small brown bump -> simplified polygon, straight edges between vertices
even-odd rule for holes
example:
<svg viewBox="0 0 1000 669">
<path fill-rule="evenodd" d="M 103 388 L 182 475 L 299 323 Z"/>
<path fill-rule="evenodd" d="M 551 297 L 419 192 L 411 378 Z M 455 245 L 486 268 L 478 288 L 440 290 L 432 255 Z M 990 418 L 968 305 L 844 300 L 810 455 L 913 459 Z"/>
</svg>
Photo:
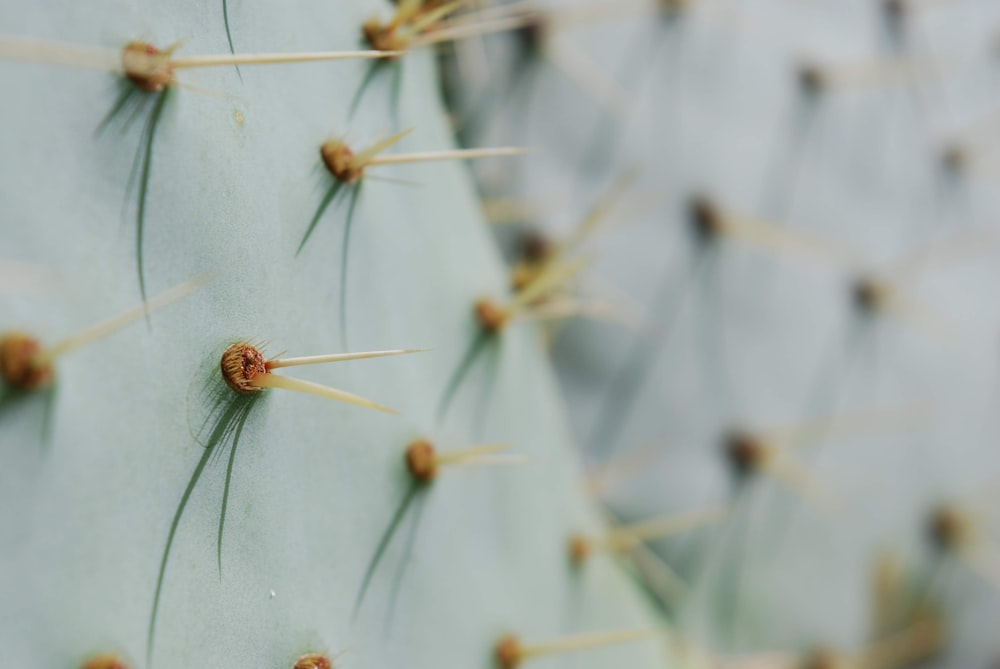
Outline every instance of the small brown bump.
<svg viewBox="0 0 1000 669">
<path fill-rule="evenodd" d="M 553 251 L 554 246 L 551 240 L 544 235 L 536 231 L 532 231 L 524 234 L 521 243 L 522 253 L 525 260 L 532 263 L 538 263 L 549 259 Z"/>
<path fill-rule="evenodd" d="M 803 65 L 799 70 L 798 75 L 799 84 L 806 93 L 813 94 L 818 94 L 823 91 L 826 85 L 826 78 L 821 67 L 814 64 Z"/>
<path fill-rule="evenodd" d="M 404 51 L 408 46 L 408 40 L 399 33 L 398 26 L 392 24 L 387 25 L 376 19 L 370 19 L 363 24 L 362 29 L 363 38 L 374 50 L 383 51 Z M 397 60 L 399 56 L 393 56 L 389 59 Z"/>
<path fill-rule="evenodd" d="M 689 0 L 658 0 L 657 4 L 660 11 L 669 14 L 676 13 L 686 9 Z"/>
<path fill-rule="evenodd" d="M 6 384 L 18 390 L 31 391 L 40 389 L 50 384 L 54 376 L 54 370 L 50 364 L 40 365 L 36 364 L 34 360 L 42 348 L 38 340 L 24 333 L 18 332 L 13 332 L 0 337 L 0 376 Z"/>
<path fill-rule="evenodd" d="M 572 562 L 577 565 L 584 563 L 589 558 L 592 553 L 592 543 L 588 538 L 579 534 L 571 536 L 569 543 L 569 554 Z"/>
<path fill-rule="evenodd" d="M 723 218 L 718 208 L 705 197 L 696 195 L 692 200 L 689 206 L 690 219 L 697 237 L 704 241 L 709 241 L 719 236 L 723 231 Z"/>
<path fill-rule="evenodd" d="M 262 375 L 268 373 L 267 363 L 263 355 L 258 349 L 246 342 L 239 342 L 228 347 L 223 353 L 220 364 L 222 376 L 228 385 L 235 391 L 242 394 L 249 394 L 261 391 L 263 389 L 252 384 L 253 380 Z"/>
<path fill-rule="evenodd" d="M 505 635 L 498 640 L 495 649 L 495 655 L 498 666 L 502 669 L 516 669 L 520 664 L 522 660 L 522 645 L 516 636 L 512 635 Z"/>
<path fill-rule="evenodd" d="M 363 167 L 356 167 L 352 165 L 355 154 L 343 141 L 331 139 L 323 143 L 320 151 L 322 159 L 327 168 L 334 177 L 343 183 L 352 184 L 358 181 L 363 175 Z"/>
<path fill-rule="evenodd" d="M 444 5 L 448 0 L 423 0 L 417 15 L 426 13 Z M 392 0 L 392 4 L 398 7 L 401 4 L 399 0 Z"/>
<path fill-rule="evenodd" d="M 168 56 L 159 49 L 151 44 L 139 41 L 133 41 L 126 44 L 122 53 L 122 67 L 127 78 L 138 87 L 149 92 L 160 92 L 173 81 L 173 70 Z"/>
<path fill-rule="evenodd" d="M 298 658 L 293 666 L 293 669 L 332 669 L 332 663 L 325 655 L 318 653 L 309 653 Z"/>
<path fill-rule="evenodd" d="M 861 278 L 856 281 L 852 290 L 854 303 L 861 310 L 869 313 L 877 311 L 886 298 L 886 290 L 884 286 L 874 279 L 870 278 Z"/>
<path fill-rule="evenodd" d="M 734 469 L 738 475 L 743 476 L 753 473 L 762 465 L 767 457 L 768 451 L 767 445 L 758 438 L 746 432 L 735 431 L 726 439 L 726 453 Z"/>
<path fill-rule="evenodd" d="M 941 154 L 941 160 L 945 168 L 949 171 L 955 173 L 959 173 L 965 170 L 968 166 L 970 162 L 970 157 L 969 152 L 965 147 L 957 143 L 946 147 Z"/>
<path fill-rule="evenodd" d="M 427 483 L 433 480 L 436 476 L 438 468 L 435 449 L 430 442 L 420 439 L 411 443 L 407 449 L 405 457 L 407 466 L 413 477 L 419 482 Z"/>
<path fill-rule="evenodd" d="M 118 656 L 113 654 L 101 654 L 90 658 L 81 665 L 81 669 L 130 669 L 129 665 L 122 659 Z"/>
<path fill-rule="evenodd" d="M 814 650 L 807 655 L 800 666 L 800 669 L 845 669 L 849 664 L 840 654 L 829 648 L 821 647 Z"/>
<path fill-rule="evenodd" d="M 521 51 L 528 55 L 532 55 L 540 53 L 552 29 L 550 20 L 543 15 L 539 14 L 526 24 L 512 31 L 513 36 Z"/>
<path fill-rule="evenodd" d="M 966 543 L 972 534 L 972 530 L 968 519 L 957 509 L 948 505 L 943 505 L 933 511 L 930 518 L 928 530 L 931 540 L 937 547 L 943 550 L 952 550 Z"/>
<path fill-rule="evenodd" d="M 884 0 L 884 10 L 886 14 L 891 20 L 898 21 L 905 18 L 908 8 L 908 3 L 904 0 Z"/>
<path fill-rule="evenodd" d="M 507 321 L 507 315 L 504 309 L 488 298 L 484 298 L 477 301 L 475 305 L 475 312 L 482 328 L 489 333 L 498 333 L 503 329 Z"/>
</svg>

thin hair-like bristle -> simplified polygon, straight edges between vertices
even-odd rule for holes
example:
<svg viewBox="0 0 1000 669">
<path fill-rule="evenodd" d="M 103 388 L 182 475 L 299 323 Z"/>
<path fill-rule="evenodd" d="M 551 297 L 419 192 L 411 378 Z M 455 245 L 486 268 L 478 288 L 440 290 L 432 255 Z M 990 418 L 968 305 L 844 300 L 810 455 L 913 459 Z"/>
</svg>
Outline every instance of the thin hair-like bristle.
<svg viewBox="0 0 1000 669">
<path fill-rule="evenodd" d="M 336 198 L 344 183 L 339 180 L 335 180 L 324 196 L 317 208 L 296 251 L 296 257 L 300 254 L 306 244 L 313 233 L 319 221 L 323 214 L 329 206 Z"/>
<path fill-rule="evenodd" d="M 447 381 L 437 412 L 437 421 L 439 425 L 443 422 L 451 403 L 463 381 L 480 353 L 491 339 L 490 333 L 485 330 L 480 329 L 465 352 Z"/>
<path fill-rule="evenodd" d="M 341 254 L 339 297 L 339 317 L 341 343 L 345 348 L 349 346 L 348 337 L 348 280 L 349 276 L 348 267 L 350 255 L 350 245 L 356 209 L 359 201 L 363 183 L 359 182 L 353 188 L 344 225 Z"/>
<path fill-rule="evenodd" d="M 235 55 L 235 50 L 230 26 L 228 6 L 228 0 L 222 0 L 222 6 L 225 32 L 230 53 Z M 238 65 L 235 65 L 235 69 L 242 84 L 242 75 Z"/>
<path fill-rule="evenodd" d="M 407 511 L 422 489 L 420 482 L 414 481 L 410 486 L 394 513 L 381 537 L 373 555 L 369 561 L 353 606 L 352 619 L 356 619 L 358 615 L 375 572 L 392 538 L 396 532 Z"/>
<path fill-rule="evenodd" d="M 171 550 L 181 520 L 192 493 L 200 479 L 205 467 L 214 457 L 218 457 L 220 450 L 227 440 L 231 440 L 231 448 L 235 451 L 244 424 L 258 396 L 252 395 L 238 395 L 234 398 L 228 397 L 220 398 L 206 422 L 214 420 L 202 454 L 192 474 L 177 506 L 170 526 L 160 562 L 147 632 L 146 665 L 151 667 L 154 648 L 155 634 L 161 596 Z M 218 548 L 221 561 L 221 550 L 222 534 L 224 527 L 225 505 L 223 505 L 220 520 L 218 542 Z M 228 497 L 228 476 L 224 496 Z M 235 456 L 231 453 L 230 460 Z"/>
</svg>

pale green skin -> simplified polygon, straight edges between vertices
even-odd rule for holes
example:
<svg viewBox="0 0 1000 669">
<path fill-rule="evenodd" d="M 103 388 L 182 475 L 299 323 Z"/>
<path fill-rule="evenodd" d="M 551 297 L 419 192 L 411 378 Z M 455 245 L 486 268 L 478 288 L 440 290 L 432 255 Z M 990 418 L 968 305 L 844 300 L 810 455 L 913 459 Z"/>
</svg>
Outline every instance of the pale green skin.
<svg viewBox="0 0 1000 669">
<path fill-rule="evenodd" d="M 442 427 L 434 422 L 444 384 L 475 331 L 470 305 L 481 295 L 504 296 L 507 279 L 463 165 L 443 163 L 384 170 L 385 174 L 419 182 L 419 188 L 370 182 L 359 206 L 351 249 L 350 338 L 354 351 L 414 346 L 432 349 L 420 355 L 284 372 L 368 396 L 401 412 L 394 416 L 277 390 L 256 406 L 244 430 L 233 472 L 219 580 L 215 544 L 226 461 L 208 466 L 182 518 L 165 577 L 152 667 L 289 667 L 302 652 L 346 653 L 337 663 L 349 667 L 491 667 L 494 640 L 511 630 L 529 641 L 575 632 L 660 625 L 645 597 L 616 562 L 600 557 L 575 574 L 566 557 L 566 540 L 573 531 L 600 528 L 600 515 L 582 487 L 569 427 L 542 347 L 530 326 L 505 332 L 486 424 L 475 425 L 475 399 L 485 381 L 483 361 L 467 380 Z M 203 450 L 191 434 L 204 410 L 198 395 L 223 346 L 237 338 L 265 341 L 270 354 L 307 355 L 340 351 L 336 302 L 344 206 L 331 208 L 298 259 L 294 252 L 329 180 L 318 160 L 319 144 L 334 132 L 364 144 L 389 127 L 387 78 L 375 82 L 353 124 L 345 122 L 347 104 L 367 66 L 358 62 L 242 68 L 243 85 L 229 67 L 181 72 L 182 81 L 224 94 L 218 98 L 183 89 L 173 91 L 156 136 L 146 222 L 146 273 L 150 296 L 206 271 L 218 272 L 215 282 L 181 303 L 57 362 L 58 386 L 51 443 L 40 444 L 41 397 L 29 398 L 1 416 L 5 464 L 0 470 L 0 647 L 9 666 L 73 667 L 92 652 L 117 651 L 142 668 L 157 569 L 175 507 Z M 93 135 L 116 95 L 113 77 L 89 71 L 3 62 L 0 67 L 5 99 L 1 112 L 2 254 L 54 267 L 57 283 L 45 297 L 0 297 L 4 326 L 26 329 L 49 343 L 137 304 L 133 200 L 123 213 L 124 194 L 142 125 Z M 117 48 L 131 38 L 165 44 L 185 38 L 183 53 L 222 53 L 228 49 L 219 3 L 110 2 L 0 6 L 5 33 Z M 405 445 L 423 435 L 447 449 L 503 441 L 532 460 L 520 466 L 442 472 L 427 501 L 390 633 L 385 627 L 391 580 L 403 552 L 405 527 L 392 543 L 356 622 L 351 609 L 370 556 L 409 482 L 401 462 Z M 231 3 L 229 15 L 237 51 L 355 49 L 360 22 L 383 7 L 378 2 Z M 428 150 L 451 146 L 429 53 L 408 55 L 400 119 L 416 130 L 399 149 Z M 538 663 L 537 667 L 676 666 L 659 639 Z"/>
<path fill-rule="evenodd" d="M 598 258 L 592 274 L 663 319 L 653 294 L 666 271 L 671 289 L 681 291 L 692 260 L 684 207 L 691 193 L 704 192 L 740 212 L 775 217 L 768 191 L 774 157 L 791 143 L 791 115 L 798 99 L 794 69 L 804 53 L 834 61 L 862 58 L 886 51 L 876 21 L 879 2 L 798 4 L 776 0 L 756 3 L 696 2 L 702 21 L 683 26 L 683 81 L 676 78 L 677 43 L 661 46 L 653 67 L 661 67 L 661 82 L 647 76 L 624 139 L 606 170 L 580 166 L 581 145 L 589 141 L 596 113 L 583 93 L 557 69 L 543 63 L 531 122 L 517 124 L 509 114 L 471 143 L 499 141 L 516 132 L 519 140 L 539 145 L 544 161 L 530 163 L 512 179 L 521 193 L 546 198 L 568 193 L 570 202 L 541 224 L 552 235 L 566 234 L 610 179 L 634 164 L 643 167 L 634 197 L 659 196 L 663 204 L 637 220 L 614 220 L 618 228 L 589 247 Z M 841 411 L 920 402 L 933 409 L 933 420 L 912 430 L 826 443 L 814 471 L 843 502 L 839 515 L 827 516 L 805 507 L 779 549 L 768 547 L 777 517 L 798 500 L 771 484 L 752 527 L 738 649 L 807 648 L 818 642 L 851 650 L 866 643 L 869 570 L 878 551 L 888 548 L 920 568 L 932 562 L 923 527 L 929 507 L 943 499 L 979 494 L 997 477 L 997 338 L 1000 316 L 994 290 L 1000 265 L 994 252 L 911 283 L 913 292 L 954 319 L 958 336 L 943 343 L 892 321 L 879 333 L 880 376 L 856 374 L 842 389 Z M 603 444 L 602 458 L 658 445 L 664 454 L 608 492 L 607 501 L 626 518 L 638 519 L 727 499 L 729 483 L 718 440 L 721 431 L 735 425 L 783 426 L 810 417 L 809 398 L 832 347 L 842 342 L 850 313 L 846 290 L 849 272 L 795 258 L 778 259 L 735 241 L 721 250 L 718 276 L 724 309 L 691 290 L 661 347 L 630 416 L 614 443 Z M 914 112 L 911 92 L 846 94 L 824 106 L 803 151 L 794 202 L 783 218 L 788 226 L 853 244 L 878 266 L 931 239 L 972 227 L 960 204 L 942 202 L 937 140 L 997 107 L 995 50 L 996 5 L 972 0 L 928 10 L 915 19 L 922 45 L 930 43 L 947 64 L 940 83 L 926 88 L 932 119 L 925 125 Z M 578 441 L 587 442 L 610 381 L 636 335 L 616 326 L 573 324 L 557 342 L 555 360 Z M 958 566 L 949 592 L 947 611 L 954 636 L 948 653 L 930 666 L 981 667 L 1000 654 L 995 631 L 1000 595 L 981 578 Z M 722 632 L 721 611 L 711 600 L 721 581 L 732 574 L 732 561 L 717 561 L 700 573 L 699 561 L 717 534 L 657 543 L 661 553 L 695 583 L 696 597 L 682 610 L 680 630 L 721 646 L 734 643 Z M 613 77 L 638 64 L 624 60 L 647 35 L 636 19 L 561 33 Z M 977 210 L 978 225 L 994 228 L 1000 212 L 994 179 L 963 183 Z M 722 385 L 737 406 L 723 409 L 713 366 L 724 352 L 729 358 L 730 380 Z M 721 5 L 741 13 L 747 32 L 709 17 Z M 486 187 L 499 181 L 496 170 L 482 171 Z M 986 527 L 987 543 L 998 544 L 995 523 Z M 982 506 L 989 518 L 996 495 Z"/>
</svg>

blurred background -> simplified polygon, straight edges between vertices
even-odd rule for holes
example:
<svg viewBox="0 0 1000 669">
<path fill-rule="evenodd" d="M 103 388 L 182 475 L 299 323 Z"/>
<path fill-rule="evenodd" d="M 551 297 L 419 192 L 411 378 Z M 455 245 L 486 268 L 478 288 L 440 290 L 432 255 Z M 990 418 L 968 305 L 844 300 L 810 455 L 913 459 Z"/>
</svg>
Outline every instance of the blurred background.
<svg viewBox="0 0 1000 669">
<path fill-rule="evenodd" d="M 970 0 L 679 0 L 671 1 L 496 5 L 494 17 L 521 22 L 513 32 L 460 42 L 442 57 L 444 90 L 458 135 L 469 145 L 524 144 L 538 149 L 524 165 L 484 164 L 476 172 L 488 215 L 512 265 L 523 269 L 552 253 L 589 259 L 566 309 L 578 317 L 547 332 L 593 492 L 623 522 L 725 506 L 731 513 L 723 522 L 651 542 L 673 575 L 636 563 L 683 634 L 731 652 L 825 645 L 858 651 L 858 666 L 917 666 L 916 658 L 862 658 L 925 605 L 947 617 L 952 641 L 928 666 L 984 667 L 997 655 L 1000 543 L 994 510 L 1000 495 L 997 419 L 997 183 L 996 129 L 1000 126 L 1000 2 Z"/>
</svg>

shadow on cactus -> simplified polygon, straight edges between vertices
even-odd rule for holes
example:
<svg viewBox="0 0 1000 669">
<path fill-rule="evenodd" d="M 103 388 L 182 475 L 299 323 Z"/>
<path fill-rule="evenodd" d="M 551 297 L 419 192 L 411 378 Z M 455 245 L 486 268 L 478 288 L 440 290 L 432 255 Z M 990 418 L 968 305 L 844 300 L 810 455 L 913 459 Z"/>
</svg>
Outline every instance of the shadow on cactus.
<svg viewBox="0 0 1000 669">
<path fill-rule="evenodd" d="M 381 536 L 374 553 L 367 566 L 353 609 L 353 617 L 357 619 L 374 575 L 388 547 L 411 507 L 417 506 L 401 559 L 391 586 L 390 600 L 385 619 L 386 629 L 391 624 L 406 568 L 409 563 L 426 500 L 423 496 L 437 477 L 443 467 L 521 464 L 525 461 L 522 457 L 497 454 L 510 449 L 509 445 L 493 444 L 440 453 L 432 443 L 425 439 L 417 439 L 408 446 L 404 455 L 405 465 L 411 479 L 411 483 Z"/>
<path fill-rule="evenodd" d="M 250 414 L 265 389 L 279 388 L 317 396 L 390 413 L 396 412 L 359 396 L 312 382 L 274 374 L 273 370 L 285 367 L 328 363 L 409 354 L 415 350 L 395 350 L 276 359 L 267 359 L 256 346 L 246 342 L 238 342 L 228 346 L 222 354 L 218 366 L 209 373 L 197 404 L 207 412 L 197 431 L 197 438 L 202 438 L 203 452 L 191 476 L 173 516 L 159 567 L 147 634 L 147 664 L 152 664 L 156 624 L 162 590 L 171 549 L 182 517 L 193 491 L 210 459 L 219 459 L 228 444 L 229 452 L 217 538 L 217 561 L 221 579 L 223 537 L 232 473 L 239 441 Z"/>
<path fill-rule="evenodd" d="M 169 66 L 169 59 L 179 43 L 163 51 L 147 43 L 131 42 L 124 47 L 122 59 L 125 79 L 121 82 L 119 98 L 109 113 L 97 128 L 99 133 L 113 123 L 119 123 L 126 130 L 137 114 L 149 113 L 142 131 L 131 175 L 126 190 L 126 202 L 130 201 L 133 188 L 138 175 L 136 207 L 136 258 L 139 289 L 142 299 L 146 300 L 146 284 L 144 268 L 144 245 L 147 199 L 152 169 L 152 155 L 155 137 L 170 90 L 168 86 L 176 84 Z M 139 65 L 140 59 L 151 59 L 154 68 L 147 71 L 148 65 Z"/>
<path fill-rule="evenodd" d="M 228 0 L 222 0 L 223 21 L 230 53 L 235 55 L 234 45 L 230 27 L 229 14 Z M 234 67 L 241 83 L 243 82 L 242 76 L 238 63 Z"/>
</svg>

